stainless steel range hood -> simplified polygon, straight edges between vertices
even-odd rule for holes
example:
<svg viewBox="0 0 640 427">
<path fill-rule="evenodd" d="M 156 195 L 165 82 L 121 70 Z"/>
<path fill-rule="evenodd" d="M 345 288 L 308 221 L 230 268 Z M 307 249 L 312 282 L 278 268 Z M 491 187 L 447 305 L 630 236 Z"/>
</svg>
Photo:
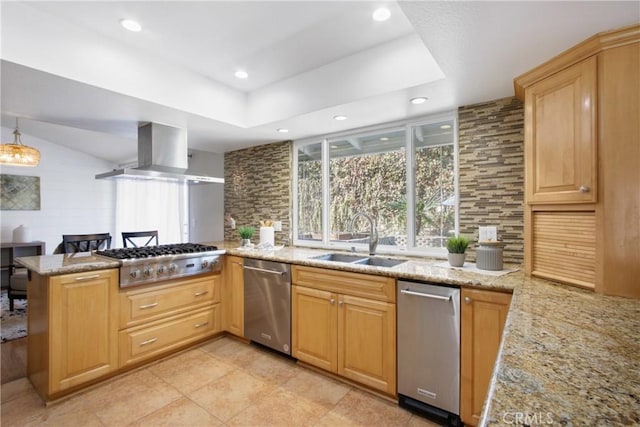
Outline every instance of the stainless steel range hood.
<svg viewBox="0 0 640 427">
<path fill-rule="evenodd" d="M 138 167 L 118 169 L 108 172 L 96 175 L 95 179 L 124 179 L 147 180 L 160 180 L 176 182 L 201 183 L 224 183 L 224 178 L 190 174 L 188 172 L 188 157 L 187 134 L 186 130 L 156 123 L 149 123 L 138 127 Z"/>
</svg>

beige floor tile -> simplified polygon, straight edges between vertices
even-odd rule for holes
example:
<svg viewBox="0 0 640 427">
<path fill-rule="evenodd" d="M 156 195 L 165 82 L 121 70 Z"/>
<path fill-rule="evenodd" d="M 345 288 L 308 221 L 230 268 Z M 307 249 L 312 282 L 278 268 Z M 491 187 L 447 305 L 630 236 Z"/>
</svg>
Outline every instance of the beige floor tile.
<svg viewBox="0 0 640 427">
<path fill-rule="evenodd" d="M 188 394 L 191 399 L 216 417 L 225 422 L 243 410 L 256 403 L 265 395 L 272 391 L 274 386 L 263 381 L 240 370 L 236 370 L 221 378 L 204 386 Z"/>
<path fill-rule="evenodd" d="M 148 370 L 179 390 L 183 393 L 187 393 L 203 386 L 208 383 L 217 379 L 225 375 L 235 368 L 208 353 L 198 349 L 197 348 L 149 367 Z"/>
<path fill-rule="evenodd" d="M 352 390 L 327 414 L 327 418 L 341 421 L 346 425 L 381 426 L 397 426 L 406 425 L 409 421 L 412 415 L 411 413 L 402 409 L 395 404 L 381 399 L 360 390 Z M 319 424 L 326 425 L 330 425 L 326 420 L 321 420 Z"/>
<path fill-rule="evenodd" d="M 351 389 L 349 386 L 316 373 L 304 369 L 300 369 L 296 376 L 290 379 L 279 387 L 299 397 L 297 399 L 305 399 L 316 403 L 330 409 L 334 407 Z"/>
<path fill-rule="evenodd" d="M 163 427 L 167 426 L 180 427 L 197 427 L 218 426 L 222 425 L 222 422 L 202 408 L 186 398 L 181 398 L 158 410 L 140 419 L 131 425 L 137 427 Z"/>
<path fill-rule="evenodd" d="M 37 394 L 32 388 L 31 391 L 21 393 L 16 397 L 5 403 L 2 403 L 0 411 L 0 419 L 3 426 L 23 426 L 45 414 L 45 407 L 43 402 Z"/>
<path fill-rule="evenodd" d="M 441 425 L 439 424 L 414 414 L 413 413 L 407 425 L 407 427 L 438 427 Z"/>
<path fill-rule="evenodd" d="M 264 396 L 255 404 L 246 409 L 230 420 L 226 424 L 230 426 L 310 426 L 316 424 L 328 410 L 325 407 L 308 401 L 298 399 L 296 395 L 290 393 L 276 387 L 271 393 Z"/>
<path fill-rule="evenodd" d="M 31 393 L 35 392 L 29 380 L 25 377 L 19 379 L 3 384 L 2 383 L 0 394 L 1 392 L 1 402 L 4 403 L 16 398 L 25 393 Z"/>
<path fill-rule="evenodd" d="M 255 346 L 249 345 L 230 338 L 224 338 L 212 342 L 199 347 L 204 351 L 208 352 L 226 363 L 239 367 L 245 366 L 253 360 L 257 355 L 263 353 L 255 348 Z"/>
<path fill-rule="evenodd" d="M 147 370 L 141 370 L 118 379 L 81 395 L 88 409 L 94 411 L 105 426 L 120 426 L 128 424 L 161 408 L 183 396 L 180 392 Z"/>
<path fill-rule="evenodd" d="M 269 352 L 256 352 L 251 360 L 240 368 L 250 374 L 275 385 L 279 385 L 296 376 L 302 370 L 294 362 L 278 355 L 273 354 Z"/>
<path fill-rule="evenodd" d="M 90 411 L 86 406 L 86 404 L 82 398 L 74 398 L 52 405 L 46 408 L 44 412 L 23 425 L 25 427 L 38 427 L 42 426 L 61 427 L 67 426 L 72 427 L 80 426 L 85 427 L 102 427 L 103 424 L 94 412 Z"/>
</svg>

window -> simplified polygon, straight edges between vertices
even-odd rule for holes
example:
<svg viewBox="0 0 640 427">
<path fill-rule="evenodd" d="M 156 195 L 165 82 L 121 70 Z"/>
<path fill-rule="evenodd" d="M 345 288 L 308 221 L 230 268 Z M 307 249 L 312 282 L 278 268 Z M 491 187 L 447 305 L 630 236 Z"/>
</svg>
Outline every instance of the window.
<svg viewBox="0 0 640 427">
<path fill-rule="evenodd" d="M 367 244 L 369 239 L 369 223 L 363 215 L 353 220 L 357 213 L 362 212 L 375 219 L 379 236 L 379 249 L 390 251 L 442 251 L 447 237 L 456 234 L 457 214 L 456 179 L 456 118 L 452 115 L 414 123 L 402 123 L 295 143 L 294 160 L 297 173 L 294 177 L 294 244 L 311 246 L 341 246 L 345 248 Z"/>
</svg>

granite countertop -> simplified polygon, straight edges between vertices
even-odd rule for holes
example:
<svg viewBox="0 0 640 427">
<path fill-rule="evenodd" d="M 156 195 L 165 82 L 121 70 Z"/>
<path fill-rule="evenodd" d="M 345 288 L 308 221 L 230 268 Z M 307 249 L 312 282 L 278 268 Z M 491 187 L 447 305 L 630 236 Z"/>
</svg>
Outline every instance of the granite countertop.
<svg viewBox="0 0 640 427">
<path fill-rule="evenodd" d="M 19 257 L 15 259 L 15 263 L 39 274 L 47 276 L 52 275 L 58 275 L 82 272 L 105 269 L 117 268 L 121 265 L 119 261 L 103 257 L 97 256 L 90 252 L 81 252 L 73 254 L 62 254 L 24 257 Z"/>
<path fill-rule="evenodd" d="M 606 426 L 619 425 L 640 425 L 640 300 L 606 296 L 568 286 L 556 285 L 542 279 L 526 278 L 522 285 L 515 289 L 506 323 L 500 352 L 498 356 L 480 426 L 513 424 L 540 425 Z M 519 416 L 522 422 L 514 422 Z"/>
<path fill-rule="evenodd" d="M 512 292 L 524 279 L 523 272 L 518 265 L 505 264 L 505 269 L 516 270 L 512 272 L 498 276 L 493 272 L 481 272 L 469 269 L 469 263 L 465 263 L 465 269 L 443 267 L 438 264 L 447 264 L 446 260 L 435 259 L 431 258 L 377 255 L 378 258 L 387 258 L 404 259 L 409 261 L 393 267 L 382 267 L 360 264 L 346 263 L 312 259 L 313 256 L 342 251 L 327 249 L 318 249 L 295 247 L 286 247 L 274 251 L 239 248 L 236 242 L 210 242 L 219 248 L 225 249 L 227 254 L 243 257 L 254 258 L 345 271 L 365 273 L 410 280 L 415 280 L 508 292 Z M 358 252 L 363 258 L 368 257 L 367 253 Z"/>
</svg>

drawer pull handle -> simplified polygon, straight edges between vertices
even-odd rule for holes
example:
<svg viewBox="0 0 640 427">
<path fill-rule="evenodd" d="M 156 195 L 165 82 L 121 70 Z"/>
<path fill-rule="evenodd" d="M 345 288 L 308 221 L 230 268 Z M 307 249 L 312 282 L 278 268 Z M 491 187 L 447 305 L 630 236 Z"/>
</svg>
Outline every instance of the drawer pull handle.
<svg viewBox="0 0 640 427">
<path fill-rule="evenodd" d="M 145 309 L 152 308 L 158 305 L 160 303 L 156 302 L 154 303 L 148 304 L 139 306 L 139 309 Z"/>
<path fill-rule="evenodd" d="M 196 297 L 197 297 L 208 294 L 209 291 L 199 291 L 201 292 L 197 292 L 193 295 Z"/>
<path fill-rule="evenodd" d="M 579 191 L 583 193 L 588 193 L 590 191 L 590 187 L 588 186 L 582 185 L 579 187 Z"/>
<path fill-rule="evenodd" d="M 81 281 L 95 279 L 100 277 L 100 275 L 90 275 L 92 276 L 88 276 L 78 277 L 74 279 L 77 281 Z"/>
<path fill-rule="evenodd" d="M 206 322 L 198 323 L 193 326 L 196 328 L 198 328 L 208 325 L 209 322 L 207 320 Z"/>
<path fill-rule="evenodd" d="M 154 338 L 147 340 L 140 343 L 139 346 L 141 346 L 141 347 L 146 345 L 151 344 L 157 341 L 157 338 Z"/>
</svg>

